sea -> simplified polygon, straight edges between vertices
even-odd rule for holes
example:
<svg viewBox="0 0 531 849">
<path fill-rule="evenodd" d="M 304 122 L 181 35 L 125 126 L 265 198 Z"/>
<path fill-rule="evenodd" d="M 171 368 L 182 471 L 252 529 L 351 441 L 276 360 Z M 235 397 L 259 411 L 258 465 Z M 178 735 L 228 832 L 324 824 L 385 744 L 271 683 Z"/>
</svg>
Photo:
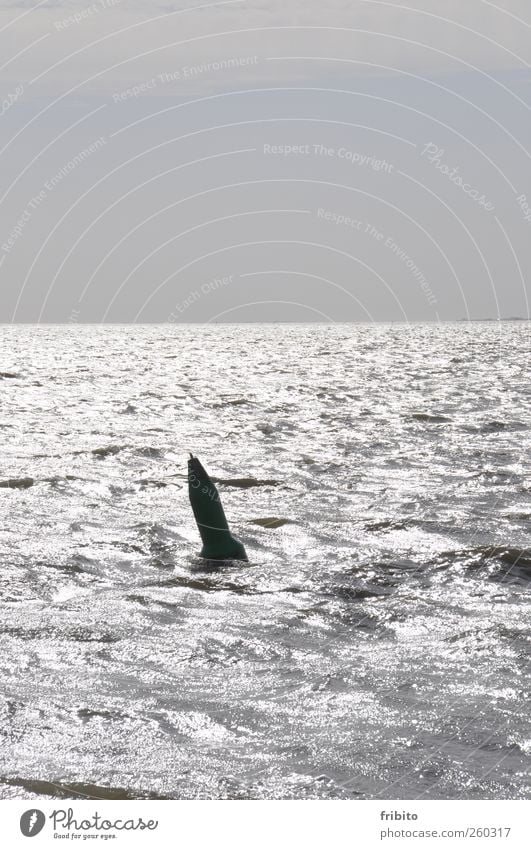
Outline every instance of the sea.
<svg viewBox="0 0 531 849">
<path fill-rule="evenodd" d="M 530 324 L 516 321 L 436 324 L 86 325 L 10 325 L 0 327 L 0 797 L 4 799 L 522 799 L 530 796 L 529 649 L 529 592 L 531 573 L 531 464 Z M 186 473 L 189 452 L 196 454 L 216 482 L 232 530 L 246 545 L 249 563 L 212 563 L 199 559 L 200 540 L 188 499 Z"/>
</svg>

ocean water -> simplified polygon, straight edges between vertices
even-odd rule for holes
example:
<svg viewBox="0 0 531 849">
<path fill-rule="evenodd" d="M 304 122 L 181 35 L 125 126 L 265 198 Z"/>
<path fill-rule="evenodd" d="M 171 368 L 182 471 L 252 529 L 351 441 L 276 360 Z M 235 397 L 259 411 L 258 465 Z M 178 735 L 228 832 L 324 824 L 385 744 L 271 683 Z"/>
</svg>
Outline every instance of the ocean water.
<svg viewBox="0 0 531 849">
<path fill-rule="evenodd" d="M 1 466 L 0 588 L 1 594 L 0 797 L 71 798 L 522 798 L 529 795 L 528 609 L 531 556 L 529 323 L 431 325 L 85 326 L 5 326 L 0 328 Z M 188 501 L 185 475 L 188 452 L 193 450 L 216 479 L 229 521 L 249 552 L 250 563 L 211 567 L 198 558 L 199 538 Z"/>
</svg>

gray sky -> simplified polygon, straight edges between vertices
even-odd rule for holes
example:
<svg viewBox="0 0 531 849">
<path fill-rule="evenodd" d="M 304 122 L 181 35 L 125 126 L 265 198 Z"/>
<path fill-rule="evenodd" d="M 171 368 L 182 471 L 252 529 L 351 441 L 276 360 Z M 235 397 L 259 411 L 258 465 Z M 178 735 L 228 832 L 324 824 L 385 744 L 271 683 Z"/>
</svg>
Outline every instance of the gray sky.
<svg viewBox="0 0 531 849">
<path fill-rule="evenodd" d="M 260 0 L 153 2 L 136 0 L 8 1 L 0 2 L 0 321 L 121 322 L 423 320 L 527 316 L 531 255 L 531 9 L 527 0 L 343 0 Z"/>
</svg>

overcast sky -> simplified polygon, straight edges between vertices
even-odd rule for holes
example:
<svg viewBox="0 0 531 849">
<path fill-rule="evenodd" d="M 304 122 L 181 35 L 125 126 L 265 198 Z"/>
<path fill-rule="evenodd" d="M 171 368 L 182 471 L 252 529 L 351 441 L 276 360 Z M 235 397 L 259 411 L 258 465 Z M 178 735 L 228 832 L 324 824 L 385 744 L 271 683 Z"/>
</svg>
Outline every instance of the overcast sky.
<svg viewBox="0 0 531 849">
<path fill-rule="evenodd" d="M 406 321 L 527 316 L 531 270 L 531 9 L 528 0 L 328 0 L 240 0 L 165 2 L 133 0 L 5 0 L 0 3 L 0 321 L 94 322 L 297 321 Z"/>
</svg>

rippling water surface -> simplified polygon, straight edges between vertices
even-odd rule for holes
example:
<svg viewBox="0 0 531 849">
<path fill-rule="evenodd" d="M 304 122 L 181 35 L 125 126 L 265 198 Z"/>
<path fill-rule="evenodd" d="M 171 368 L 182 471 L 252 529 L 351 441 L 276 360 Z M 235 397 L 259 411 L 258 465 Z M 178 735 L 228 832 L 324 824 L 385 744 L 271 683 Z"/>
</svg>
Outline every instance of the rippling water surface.
<svg viewBox="0 0 531 849">
<path fill-rule="evenodd" d="M 3 446 L 0 470 L 1 715 L 0 792 L 1 797 L 200 798 L 520 798 L 528 794 L 529 723 L 525 697 L 528 650 L 526 620 L 531 558 L 529 327 L 528 323 L 443 325 L 0 327 L 0 426 Z M 244 542 L 252 562 L 211 569 L 196 556 L 200 546 L 184 483 L 188 451 L 196 452 L 215 477 L 232 527 Z"/>
</svg>

